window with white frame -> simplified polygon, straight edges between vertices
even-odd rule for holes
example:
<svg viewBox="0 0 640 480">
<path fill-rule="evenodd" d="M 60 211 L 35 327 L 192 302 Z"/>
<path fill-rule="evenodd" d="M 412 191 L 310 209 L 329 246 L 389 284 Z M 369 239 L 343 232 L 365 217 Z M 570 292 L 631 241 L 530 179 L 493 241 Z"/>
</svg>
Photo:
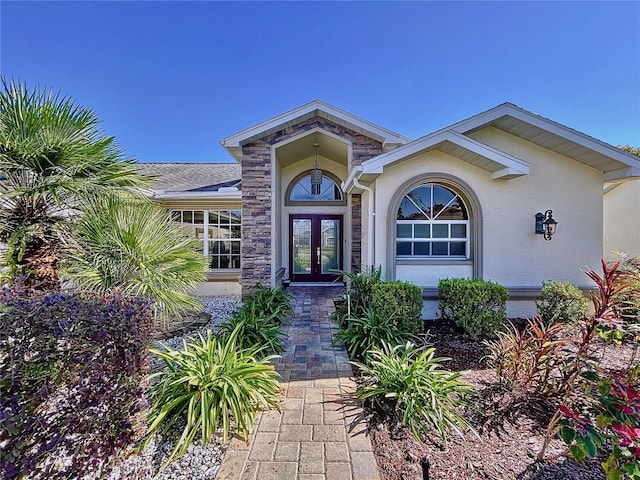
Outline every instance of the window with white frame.
<svg viewBox="0 0 640 480">
<path fill-rule="evenodd" d="M 456 192 L 442 185 L 428 183 L 413 189 L 404 196 L 398 209 L 396 224 L 396 255 L 398 259 L 421 258 L 439 258 L 468 259 L 470 254 L 469 228 L 470 230 L 468 211 L 463 200 Z"/>
<path fill-rule="evenodd" d="M 179 224 L 186 234 L 197 238 L 202 242 L 199 249 L 208 260 L 208 266 L 212 270 L 240 269 L 241 212 L 237 210 L 171 210 L 170 214 L 173 221 Z"/>
</svg>

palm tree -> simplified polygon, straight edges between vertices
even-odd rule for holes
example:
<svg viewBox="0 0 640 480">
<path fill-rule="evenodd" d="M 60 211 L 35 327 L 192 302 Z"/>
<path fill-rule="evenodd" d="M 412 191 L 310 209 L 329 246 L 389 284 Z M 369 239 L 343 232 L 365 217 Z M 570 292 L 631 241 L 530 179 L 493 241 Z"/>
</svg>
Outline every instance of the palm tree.
<svg viewBox="0 0 640 480">
<path fill-rule="evenodd" d="M 27 273 L 27 283 L 49 289 L 58 287 L 58 254 L 56 247 L 60 238 L 66 234 L 70 221 L 76 218 L 86 198 L 106 191 L 145 186 L 149 178 L 138 174 L 133 160 L 127 159 L 112 137 L 106 137 L 100 130 L 98 116 L 91 110 L 78 105 L 72 100 L 52 91 L 38 88 L 30 90 L 23 84 L 2 78 L 0 96 L 0 240 L 8 245 L 5 261 L 14 277 Z"/>
<path fill-rule="evenodd" d="M 100 293 L 121 293 L 129 295 L 149 297 L 154 300 L 159 320 L 165 322 L 171 318 L 180 317 L 187 311 L 195 309 L 201 305 L 188 291 L 205 278 L 205 257 L 196 250 L 201 240 L 185 236 L 177 225 L 171 222 L 166 210 L 149 200 L 131 195 L 110 196 L 97 198 L 86 205 L 82 216 L 74 225 L 74 232 L 63 250 L 63 274 L 80 288 Z"/>
</svg>

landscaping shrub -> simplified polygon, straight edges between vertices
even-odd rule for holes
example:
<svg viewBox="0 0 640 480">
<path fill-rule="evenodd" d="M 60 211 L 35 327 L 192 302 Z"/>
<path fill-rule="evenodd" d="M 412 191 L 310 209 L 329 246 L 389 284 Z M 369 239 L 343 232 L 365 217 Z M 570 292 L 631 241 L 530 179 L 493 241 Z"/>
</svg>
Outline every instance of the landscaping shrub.
<svg viewBox="0 0 640 480">
<path fill-rule="evenodd" d="M 343 299 L 344 301 L 338 304 L 332 316 L 333 320 L 337 322 L 339 326 L 343 326 L 348 319 L 349 315 L 349 307 L 351 316 L 356 318 L 364 314 L 370 307 L 372 303 L 373 291 L 373 287 L 377 284 L 381 282 L 381 267 L 375 268 L 372 267 L 370 270 L 358 273 L 342 272 L 347 278 L 350 284 L 348 292 L 349 296 L 349 300 L 347 300 L 346 293 Z"/>
<path fill-rule="evenodd" d="M 620 480 L 624 478 L 640 480 L 640 393 L 637 389 L 634 366 L 630 365 L 627 373 L 604 373 L 600 365 L 591 357 L 591 345 L 596 334 L 603 326 L 612 331 L 619 329 L 625 322 L 621 317 L 625 300 L 637 287 L 637 277 L 622 267 L 620 261 L 610 266 L 602 259 L 603 277 L 590 269 L 586 273 L 598 287 L 598 294 L 592 294 L 594 313 L 584 318 L 577 344 L 577 352 L 573 355 L 564 371 L 564 395 L 547 428 L 545 440 L 537 458 L 542 460 L 551 438 L 558 433 L 568 445 L 570 454 L 578 461 L 601 454 L 604 449 L 609 457 L 601 464 L 608 480 Z"/>
<path fill-rule="evenodd" d="M 104 195 L 84 205 L 84 215 L 74 224 L 73 235 L 65 245 L 63 261 L 65 275 L 81 288 L 103 294 L 117 292 L 152 298 L 160 322 L 164 327 L 170 321 L 201 308 L 200 302 L 189 291 L 205 278 L 205 257 L 196 249 L 201 242 L 194 238 L 186 237 L 179 227 L 171 222 L 164 208 L 153 202 L 129 196 Z"/>
<path fill-rule="evenodd" d="M 206 337 L 190 343 L 184 341 L 182 350 L 175 350 L 163 345 L 163 350 L 155 349 L 150 350 L 162 359 L 165 365 L 164 369 L 151 376 L 158 379 L 152 390 L 153 404 L 149 418 L 151 422 L 148 433 L 147 443 L 156 431 L 165 432 L 182 417 L 187 422 L 180 438 L 165 464 L 184 453 L 196 435 L 200 431 L 203 444 L 209 443 L 221 422 L 223 433 L 223 442 L 227 442 L 231 420 L 235 422 L 237 431 L 247 437 L 251 430 L 255 416 L 262 407 L 278 407 L 279 397 L 278 375 L 270 361 L 278 357 L 270 356 L 258 359 L 262 346 L 256 345 L 245 350 L 236 343 L 243 330 L 238 326 L 226 337 L 219 339 L 212 337 L 210 331 Z"/>
<path fill-rule="evenodd" d="M 563 324 L 559 323 L 548 326 L 538 317 L 534 320 L 529 320 L 525 329 L 521 331 L 511 323 L 506 330 L 497 332 L 497 339 L 485 342 L 489 351 L 489 363 L 495 368 L 496 374 L 501 384 L 520 393 L 550 396 L 557 394 L 562 377 L 562 371 L 566 363 L 564 348 L 571 339 L 562 337 Z"/>
<path fill-rule="evenodd" d="M 582 319 L 588 310 L 588 300 L 578 288 L 570 282 L 552 281 L 543 283 L 540 301 L 536 302 L 538 313 L 545 324 L 550 325 L 557 323 L 569 323 L 574 325 Z"/>
<path fill-rule="evenodd" d="M 273 313 L 269 316 L 265 316 L 264 312 L 260 311 L 254 304 L 249 307 L 241 307 L 238 311 L 234 312 L 229 320 L 219 326 L 218 334 L 224 336 L 228 336 L 237 329 L 239 330 L 238 341 L 240 348 L 249 348 L 257 346 L 264 347 L 263 354 L 280 354 L 284 349 L 284 339 L 286 336 L 285 332 L 281 329 L 278 315 Z"/>
<path fill-rule="evenodd" d="M 464 398 L 471 392 L 471 386 L 460 381 L 461 372 L 452 373 L 441 368 L 441 364 L 448 358 L 435 358 L 435 348 L 417 348 L 410 342 L 404 345 L 393 346 L 383 343 L 381 348 L 376 348 L 371 354 L 371 361 L 369 365 L 353 362 L 371 381 L 367 384 L 358 388 L 357 395 L 362 400 L 371 400 L 379 407 L 385 409 L 391 408 L 395 416 L 408 426 L 418 440 L 424 441 L 432 429 L 436 429 L 445 445 L 447 434 L 452 430 L 461 435 L 463 430 L 472 428 L 457 409 L 468 404 Z"/>
<path fill-rule="evenodd" d="M 590 381 L 589 390 L 594 394 L 580 402 L 579 408 L 560 405 L 560 411 L 564 417 L 560 422 L 560 436 L 569 447 L 569 451 L 573 458 L 582 463 L 586 457 L 596 457 L 600 449 L 610 447 L 609 457 L 602 465 L 608 480 L 621 480 L 625 475 L 631 480 L 640 480 L 640 392 L 629 385 L 628 379 L 621 375 L 611 377 L 601 376 L 594 372 L 582 375 Z"/>
<path fill-rule="evenodd" d="M 284 339 L 286 335 L 280 326 L 286 321 L 287 315 L 293 311 L 291 302 L 293 297 L 287 294 L 280 288 L 270 289 L 259 284 L 257 291 L 246 296 L 240 308 L 234 312 L 228 321 L 219 326 L 218 334 L 230 336 L 234 330 L 239 329 L 238 340 L 240 348 L 251 348 L 255 346 L 265 347 L 261 350 L 262 355 L 281 353 L 284 349 Z"/>
<path fill-rule="evenodd" d="M 504 325 L 506 318 L 506 302 L 508 298 L 508 290 L 502 285 L 480 279 L 471 279 L 454 278 L 439 280 L 439 307 L 442 318 L 453 323 L 460 328 L 472 339 L 477 339 L 482 337 L 494 338 L 498 330 Z"/>
<path fill-rule="evenodd" d="M 254 310 L 263 313 L 265 317 L 273 318 L 280 325 L 286 322 L 288 317 L 293 311 L 293 296 L 287 293 L 282 288 L 268 288 L 264 286 L 259 282 L 256 291 L 246 296 L 243 300 L 243 309 Z"/>
<path fill-rule="evenodd" d="M 424 323 L 421 319 L 421 315 L 423 304 L 421 288 L 408 282 L 398 281 L 391 281 L 387 282 L 380 282 L 373 285 L 372 292 L 372 304 L 378 315 L 384 317 L 388 317 L 393 323 L 395 329 L 415 334 L 421 333 L 424 328 Z"/>
<path fill-rule="evenodd" d="M 369 307 L 370 308 L 359 317 L 349 317 L 344 326 L 339 329 L 334 338 L 335 345 L 345 345 L 351 358 L 368 360 L 370 351 L 376 348 L 381 348 L 384 343 L 394 346 L 405 343 L 414 337 L 409 331 L 397 328 L 396 320 L 392 317 L 380 315 L 376 309 Z"/>
<path fill-rule="evenodd" d="M 147 301 L 117 295 L 101 296 L 91 294 L 50 292 L 46 294 L 19 289 L 0 290 L 0 454 L 1 478 L 60 479 L 104 478 L 120 452 L 134 443 L 145 430 L 144 419 L 146 404 L 144 400 L 143 383 L 147 366 L 147 345 L 151 329 L 152 313 Z"/>
</svg>

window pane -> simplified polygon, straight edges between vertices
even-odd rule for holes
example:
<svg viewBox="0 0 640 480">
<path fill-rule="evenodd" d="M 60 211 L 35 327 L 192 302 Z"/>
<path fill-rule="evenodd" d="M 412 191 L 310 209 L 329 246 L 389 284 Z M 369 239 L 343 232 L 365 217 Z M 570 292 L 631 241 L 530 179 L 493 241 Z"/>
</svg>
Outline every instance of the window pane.
<svg viewBox="0 0 640 480">
<path fill-rule="evenodd" d="M 434 242 L 433 245 L 433 255 L 448 255 L 448 242 Z"/>
<path fill-rule="evenodd" d="M 411 238 L 412 236 L 412 225 L 410 224 L 398 224 L 397 227 L 397 238 Z"/>
<path fill-rule="evenodd" d="M 230 268 L 232 268 L 236 269 L 240 268 L 240 256 L 238 255 L 232 255 L 231 257 L 231 261 Z"/>
<path fill-rule="evenodd" d="M 219 266 L 219 257 L 217 256 L 211 256 L 210 259 L 210 268 L 215 269 L 221 268 Z"/>
<path fill-rule="evenodd" d="M 414 243 L 414 254 L 417 255 L 430 255 L 430 249 L 431 243 L 429 242 L 418 242 Z"/>
<path fill-rule="evenodd" d="M 231 253 L 234 254 L 240 254 L 240 242 L 234 241 L 235 242 L 231 242 Z"/>
<path fill-rule="evenodd" d="M 428 224 L 415 224 L 414 227 L 414 234 L 415 238 L 430 238 L 430 225 Z"/>
<path fill-rule="evenodd" d="M 331 201 L 342 200 L 342 193 L 340 188 L 333 180 L 323 174 L 320 189 L 320 195 L 313 195 L 311 185 L 311 175 L 309 174 L 300 179 L 293 187 L 291 190 L 289 199 L 293 201 Z"/>
<path fill-rule="evenodd" d="M 434 224 L 433 227 L 433 238 L 448 238 L 448 229 L 449 225 L 447 224 Z"/>
<path fill-rule="evenodd" d="M 397 255 L 411 255 L 411 243 L 409 242 L 397 242 Z"/>
<path fill-rule="evenodd" d="M 240 225 L 232 225 L 231 228 L 231 238 L 241 238 L 241 229 Z"/>
<path fill-rule="evenodd" d="M 209 224 L 212 225 L 217 225 L 220 223 L 219 212 L 217 211 L 209 211 Z"/>
<path fill-rule="evenodd" d="M 451 227 L 451 237 L 454 238 L 466 238 L 466 225 L 464 224 L 452 224 Z"/>
<path fill-rule="evenodd" d="M 441 213 L 444 208 L 448 205 L 455 196 L 455 194 L 449 190 L 441 186 L 436 185 L 432 187 L 433 189 L 433 217 L 434 217 Z"/>
<path fill-rule="evenodd" d="M 230 219 L 232 224 L 237 224 L 238 226 L 241 222 L 241 211 L 229 211 L 229 213 Z"/>
<path fill-rule="evenodd" d="M 466 246 L 465 242 L 452 242 L 450 243 L 451 255 L 465 255 L 466 253 L 465 244 Z"/>
<path fill-rule="evenodd" d="M 195 224 L 204 224 L 204 211 L 194 211 L 193 214 L 193 219 Z"/>
<path fill-rule="evenodd" d="M 193 218 L 192 213 L 191 211 L 183 211 L 183 222 L 186 223 L 192 223 Z"/>
<path fill-rule="evenodd" d="M 464 220 L 468 219 L 466 208 L 458 196 L 453 202 L 444 209 L 438 217 L 438 220 Z"/>
<path fill-rule="evenodd" d="M 181 211 L 171 211 L 171 220 L 175 222 L 180 222 L 181 220 Z"/>
</svg>

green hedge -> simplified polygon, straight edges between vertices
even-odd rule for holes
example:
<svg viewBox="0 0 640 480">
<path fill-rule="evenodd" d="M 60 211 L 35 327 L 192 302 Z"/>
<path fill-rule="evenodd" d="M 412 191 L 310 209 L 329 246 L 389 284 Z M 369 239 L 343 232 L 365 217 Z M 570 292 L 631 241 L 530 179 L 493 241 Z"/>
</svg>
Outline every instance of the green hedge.
<svg viewBox="0 0 640 480">
<path fill-rule="evenodd" d="M 421 315 L 423 304 L 421 288 L 408 282 L 400 281 L 391 281 L 374 284 L 372 291 L 372 303 L 374 308 L 379 316 L 386 317 L 390 319 L 396 329 L 415 334 L 421 333 L 424 327 L 424 323 L 421 319 Z"/>
<path fill-rule="evenodd" d="M 480 279 L 469 279 L 454 278 L 439 280 L 439 306 L 441 317 L 463 329 L 468 336 L 474 339 L 483 338 L 494 338 L 497 330 L 503 326 L 506 320 L 506 302 L 509 296 L 508 291 L 504 286 Z"/>
<path fill-rule="evenodd" d="M 556 323 L 574 323 L 583 319 L 587 312 L 589 307 L 589 303 L 587 299 L 580 290 L 570 282 L 552 281 L 543 283 L 540 300 L 536 302 L 537 309 L 540 316 L 547 326 Z"/>
</svg>

